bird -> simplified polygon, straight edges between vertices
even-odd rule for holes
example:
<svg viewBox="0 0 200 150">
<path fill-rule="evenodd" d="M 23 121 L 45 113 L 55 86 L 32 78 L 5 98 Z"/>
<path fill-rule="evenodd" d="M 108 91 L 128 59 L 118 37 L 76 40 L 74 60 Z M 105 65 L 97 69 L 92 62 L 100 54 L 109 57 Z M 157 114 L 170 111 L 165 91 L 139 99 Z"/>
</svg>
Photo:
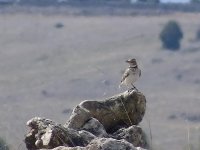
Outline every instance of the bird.
<svg viewBox="0 0 200 150">
<path fill-rule="evenodd" d="M 138 67 L 137 62 L 135 58 L 131 59 L 125 60 L 127 61 L 125 62 L 129 64 L 129 67 L 127 68 L 122 76 L 122 79 L 119 87 L 121 87 L 121 85 L 124 85 L 128 87 L 129 88 L 131 88 L 128 90 L 134 90 L 134 88 L 137 92 L 139 90 L 132 84 L 135 83 L 141 76 L 141 71 Z"/>
</svg>

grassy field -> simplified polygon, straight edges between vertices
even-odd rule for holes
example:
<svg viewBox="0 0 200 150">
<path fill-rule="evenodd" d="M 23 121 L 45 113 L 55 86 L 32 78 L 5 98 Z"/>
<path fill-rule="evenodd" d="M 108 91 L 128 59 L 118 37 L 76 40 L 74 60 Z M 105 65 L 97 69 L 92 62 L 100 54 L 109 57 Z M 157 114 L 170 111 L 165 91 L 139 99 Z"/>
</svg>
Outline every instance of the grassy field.
<svg viewBox="0 0 200 150">
<path fill-rule="evenodd" d="M 72 16 L 63 14 L 49 15 L 43 15 L 39 13 L 17 13 L 8 13 L 0 14 L 0 71 L 0 104 L 0 136 L 4 138 L 12 149 L 25 149 L 23 142 L 24 135 L 27 131 L 26 125 L 26 121 L 35 116 L 45 117 L 64 124 L 70 114 L 71 109 L 85 99 L 102 99 L 126 90 L 125 88 L 120 90 L 118 86 L 122 73 L 126 66 L 124 60 L 134 57 L 138 60 L 139 66 L 142 70 L 142 77 L 136 84 L 139 90 L 144 93 L 147 99 L 147 110 L 146 115 L 141 124 L 147 134 L 149 134 L 148 121 L 150 120 L 153 137 L 153 145 L 156 150 L 166 150 L 170 149 L 182 150 L 187 149 L 187 129 L 190 128 L 190 139 L 192 144 L 198 147 L 200 133 L 199 132 L 200 123 L 198 119 L 200 115 L 200 48 L 200 42 L 195 41 L 195 35 L 197 30 L 200 26 L 200 14 L 178 13 L 156 16 L 97 16 Z M 165 23 L 172 19 L 177 20 L 180 24 L 184 33 L 181 50 L 176 52 L 167 51 L 162 49 L 158 36 Z M 63 24 L 62 29 L 54 26 L 59 23 Z M 196 116 L 197 119 L 189 119 Z"/>
</svg>

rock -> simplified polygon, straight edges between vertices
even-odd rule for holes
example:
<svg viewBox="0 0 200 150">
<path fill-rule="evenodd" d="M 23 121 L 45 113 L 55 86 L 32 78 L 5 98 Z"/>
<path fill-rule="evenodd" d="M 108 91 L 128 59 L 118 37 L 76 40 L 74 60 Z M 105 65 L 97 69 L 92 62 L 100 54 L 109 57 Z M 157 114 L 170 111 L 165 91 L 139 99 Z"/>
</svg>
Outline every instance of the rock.
<svg viewBox="0 0 200 150">
<path fill-rule="evenodd" d="M 69 128 L 66 128 L 59 124 L 57 124 L 54 122 L 48 119 L 38 118 L 40 117 L 35 117 L 27 122 L 27 124 L 31 129 L 25 138 L 25 141 L 27 148 L 31 150 L 36 149 L 46 148 L 51 149 L 62 145 L 66 145 L 71 147 L 80 146 L 87 146 L 90 142 L 93 139 L 97 137 L 93 135 L 93 134 L 86 131 L 77 131 L 73 129 Z"/>
<path fill-rule="evenodd" d="M 86 147 L 79 147 L 81 146 L 74 147 L 70 147 L 61 146 L 57 147 L 53 149 L 50 150 L 87 150 Z M 46 149 L 39 149 L 42 150 L 48 150 Z"/>
<path fill-rule="evenodd" d="M 25 143 L 28 150 L 42 149 L 63 150 L 107 150 L 105 149 L 114 150 L 122 150 L 126 149 L 131 150 L 138 150 L 142 147 L 143 148 L 147 148 L 146 141 L 141 128 L 137 125 L 142 119 L 144 115 L 146 106 L 146 100 L 143 94 L 139 92 L 133 91 L 126 92 L 101 101 L 84 101 L 81 103 L 74 109 L 70 118 L 64 125 L 59 124 L 49 119 L 41 118 L 37 117 L 33 118 L 27 122 L 27 126 L 31 128 L 27 135 L 26 133 L 25 139 Z"/>
<path fill-rule="evenodd" d="M 134 91 L 130 91 L 132 92 L 126 92 L 112 97 L 105 100 L 97 101 L 92 101 L 86 100 L 81 103 L 74 109 L 70 118 L 66 123 L 65 126 L 69 128 L 78 129 L 80 129 L 87 121 L 91 119 L 91 117 L 96 118 L 104 127 L 108 133 L 113 132 L 122 127 L 128 127 L 133 125 L 137 125 L 142 119 L 144 115 L 146 107 L 146 101 L 145 97 L 142 93 Z"/>
<path fill-rule="evenodd" d="M 112 134 L 113 138 L 118 139 L 125 139 L 127 141 L 131 143 L 136 147 L 140 146 L 141 147 L 146 147 L 144 148 L 148 147 L 147 140 L 146 142 L 145 136 L 141 128 L 138 126 L 132 125 L 134 126 L 132 126 L 128 128 L 122 128 L 117 131 L 114 134 L 113 132 L 113 136 Z"/>
<path fill-rule="evenodd" d="M 98 137 L 108 137 L 107 131 L 106 133 L 104 126 L 97 120 L 98 119 L 92 118 L 87 122 L 85 124 L 81 129 L 85 130 L 92 133 L 93 134 Z"/>
<path fill-rule="evenodd" d="M 146 150 L 146 149 L 139 147 L 137 147 L 137 150 Z"/>
<path fill-rule="evenodd" d="M 111 138 L 99 138 L 95 139 L 86 147 L 87 149 L 88 150 L 137 150 L 132 144 L 124 140 L 118 140 Z"/>
<path fill-rule="evenodd" d="M 63 147 L 58 147 L 51 150 L 139 150 L 139 149 L 135 147 L 131 144 L 128 142 L 124 140 L 118 140 L 111 138 L 97 138 L 93 140 L 88 146 L 84 148 L 85 147 L 76 147 L 72 148 L 61 146 Z"/>
</svg>

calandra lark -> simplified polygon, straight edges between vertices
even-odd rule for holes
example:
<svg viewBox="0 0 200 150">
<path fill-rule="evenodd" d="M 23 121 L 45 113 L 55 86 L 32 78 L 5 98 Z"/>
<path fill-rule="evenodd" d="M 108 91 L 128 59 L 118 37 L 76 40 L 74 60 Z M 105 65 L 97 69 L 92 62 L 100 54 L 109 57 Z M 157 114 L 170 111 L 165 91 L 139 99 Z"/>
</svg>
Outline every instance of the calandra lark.
<svg viewBox="0 0 200 150">
<path fill-rule="evenodd" d="M 123 85 L 125 85 L 130 89 L 128 90 L 132 89 L 130 90 L 134 89 L 137 90 L 137 88 L 133 85 L 134 81 L 135 83 L 141 75 L 141 71 L 138 67 L 136 60 L 137 59 L 130 59 L 126 61 L 129 65 L 129 66 L 125 71 L 122 77 L 121 83 L 120 86 Z"/>
</svg>

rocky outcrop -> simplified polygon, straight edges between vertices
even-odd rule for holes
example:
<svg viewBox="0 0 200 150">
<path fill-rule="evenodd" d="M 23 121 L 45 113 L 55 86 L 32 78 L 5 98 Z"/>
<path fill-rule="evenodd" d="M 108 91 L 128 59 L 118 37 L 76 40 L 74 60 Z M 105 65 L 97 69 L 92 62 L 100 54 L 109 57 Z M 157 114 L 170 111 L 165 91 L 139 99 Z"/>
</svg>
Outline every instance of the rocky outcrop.
<svg viewBox="0 0 200 150">
<path fill-rule="evenodd" d="M 132 92 L 127 92 L 117 95 L 105 100 L 97 101 L 92 101 L 86 100 L 81 103 L 74 109 L 70 118 L 65 125 L 67 127 L 75 129 L 80 129 L 85 123 L 87 121 L 91 118 L 95 118 L 105 127 L 106 131 L 110 132 L 110 130 L 115 130 L 123 126 L 123 127 L 127 127 L 133 125 L 137 125 L 142 119 L 144 115 L 145 111 L 146 102 L 145 98 L 143 94 L 139 92 L 131 91 Z"/>
<path fill-rule="evenodd" d="M 73 111 L 69 120 L 63 125 L 59 124 L 48 119 L 36 117 L 28 121 L 27 125 L 30 129 L 29 133 L 26 135 L 25 140 L 26 146 L 28 150 L 41 149 L 66 150 L 107 150 L 105 149 L 114 150 L 122 150 L 126 149 L 133 150 L 138 150 L 143 148 L 147 148 L 147 144 L 142 129 L 138 125 L 142 119 L 144 115 L 146 106 L 146 101 L 145 97 L 142 93 L 134 91 L 128 91 L 121 94 L 112 97 L 105 100 L 95 101 L 84 101 L 77 106 Z"/>
<path fill-rule="evenodd" d="M 76 146 L 78 147 L 68 147 L 62 146 L 52 149 L 53 150 L 146 150 L 140 147 L 135 147 L 131 144 L 128 142 L 124 140 L 118 140 L 111 138 L 97 138 L 93 140 L 88 146 L 84 147 Z M 45 150 L 47 149 L 42 149 Z"/>
</svg>

